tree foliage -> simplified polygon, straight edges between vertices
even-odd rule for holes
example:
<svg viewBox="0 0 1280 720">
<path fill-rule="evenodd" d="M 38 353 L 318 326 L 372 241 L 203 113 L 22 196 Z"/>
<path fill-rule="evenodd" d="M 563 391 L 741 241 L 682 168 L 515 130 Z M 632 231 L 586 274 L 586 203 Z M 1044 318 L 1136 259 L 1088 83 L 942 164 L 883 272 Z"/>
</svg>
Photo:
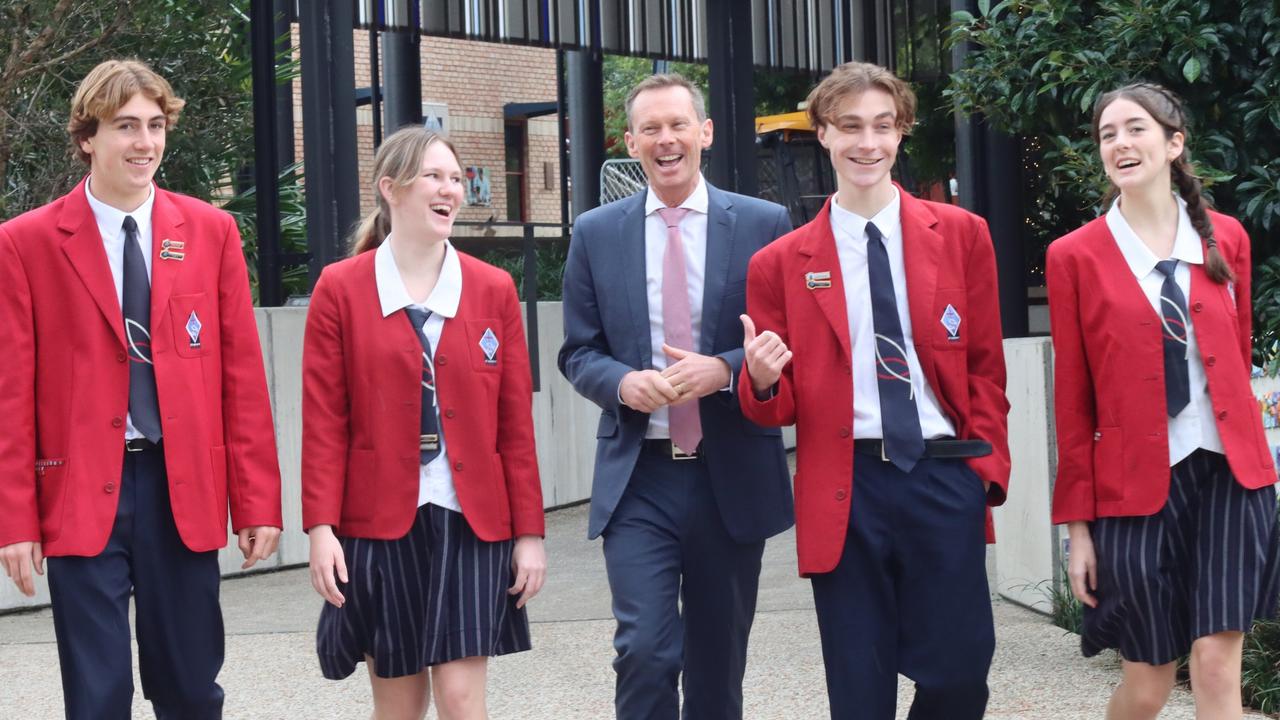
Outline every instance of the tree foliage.
<svg viewBox="0 0 1280 720">
<path fill-rule="evenodd" d="M 176 127 L 167 134 L 165 156 L 155 179 L 164 188 L 222 204 L 237 218 L 253 276 L 257 249 L 253 189 L 238 181 L 254 160 L 252 64 L 247 39 L 249 0 L 231 0 L 221 3 L 163 0 L 0 0 L 0 159 L 0 221 L 49 202 L 69 191 L 87 172 L 87 166 L 74 156 L 66 129 L 71 99 L 77 84 L 97 63 L 114 58 L 137 58 L 154 67 L 187 103 Z M 297 167 L 281 172 L 282 243 L 287 252 L 305 251 L 305 210 Z M 305 291 L 307 278 L 296 269 L 286 274 L 286 291 Z M 297 64 L 286 62 L 278 66 L 277 81 L 286 83 L 296 75 Z"/>
<path fill-rule="evenodd" d="M 105 59 L 131 57 L 148 62 L 173 85 L 177 94 L 189 102 L 175 130 L 170 133 L 158 181 L 170 189 L 207 199 L 226 186 L 226 179 L 253 157 L 252 102 L 247 49 L 243 45 L 244 0 L 221 3 L 192 3 L 179 0 L 151 0 L 122 3 L 99 0 L 0 0 L 0 23 L 5 29 L 0 48 L 0 217 L 10 217 L 43 204 L 67 192 L 88 169 L 74 157 L 65 128 L 75 84 L 94 66 Z"/>
<path fill-rule="evenodd" d="M 1210 0 L 1101 0 L 1083 3 L 1072 0 L 1005 0 L 996 4 L 979 0 L 979 13 L 955 12 L 949 42 L 969 42 L 975 47 L 966 66 L 953 72 L 947 93 L 963 112 L 981 112 L 995 128 L 1037 142 L 1044 150 L 1039 172 L 1041 192 L 1034 200 L 1060 235 L 1078 225 L 1081 216 L 1095 216 L 1106 181 L 1088 129 L 1093 105 L 1099 94 L 1136 80 L 1157 81 L 1182 96 L 1189 112 L 1190 155 L 1215 207 L 1242 220 L 1253 240 L 1255 261 L 1261 262 L 1280 249 L 1280 6 L 1273 0 L 1214 2 Z M 1259 322 L 1259 334 L 1276 338 L 1280 324 Z M 1256 294 L 1255 304 L 1278 302 L 1277 296 Z"/>
</svg>

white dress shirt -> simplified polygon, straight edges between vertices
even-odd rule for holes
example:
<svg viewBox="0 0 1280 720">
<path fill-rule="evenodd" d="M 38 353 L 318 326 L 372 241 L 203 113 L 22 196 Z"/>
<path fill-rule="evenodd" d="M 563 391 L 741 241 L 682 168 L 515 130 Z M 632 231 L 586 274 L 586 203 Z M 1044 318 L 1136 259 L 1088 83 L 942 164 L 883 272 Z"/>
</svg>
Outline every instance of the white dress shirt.
<svg viewBox="0 0 1280 720">
<path fill-rule="evenodd" d="M 430 343 L 433 360 L 446 319 L 455 317 L 459 306 L 463 278 L 457 253 L 447 239 L 444 260 L 436 285 L 424 303 L 415 303 L 409 294 L 395 261 L 389 236 L 375 251 L 375 278 L 382 313 L 384 318 L 411 306 L 431 312 L 423 329 Z M 431 503 L 444 508 L 461 512 L 452 477 L 443 425 L 439 421 L 438 395 L 437 398 L 437 421 L 440 437 L 440 452 L 431 462 L 420 466 L 420 483 L 418 506 Z"/>
<path fill-rule="evenodd" d="M 122 225 L 126 217 L 133 217 L 138 229 L 138 239 L 144 260 L 149 282 L 152 268 L 152 210 L 154 203 L 154 186 L 150 186 L 147 198 L 138 208 L 128 213 L 104 203 L 91 193 L 91 178 L 85 185 L 86 196 L 100 233 L 116 293 L 118 307 L 123 308 L 123 258 L 126 235 Z M 125 439 L 134 439 L 144 437 L 133 425 L 131 414 L 126 414 Z"/>
<path fill-rule="evenodd" d="M 685 256 L 686 274 L 691 320 L 693 351 L 697 352 L 700 346 L 709 202 L 705 180 L 700 176 L 693 193 L 678 207 L 689 209 L 679 226 Z M 666 207 L 650 187 L 646 195 L 644 232 L 646 289 L 652 352 L 652 367 L 660 371 L 673 363 L 661 349 L 665 339 L 662 302 L 663 260 L 667 243 L 667 225 L 656 211 Z M 669 409 L 664 405 L 651 413 L 645 438 L 669 438 Z"/>
<path fill-rule="evenodd" d="M 1170 466 L 1174 465 L 1199 448 L 1223 454 L 1224 449 L 1216 426 L 1204 368 L 1194 330 L 1192 319 L 1189 314 L 1186 321 L 1190 402 L 1178 415 L 1168 420 L 1168 431 Z M 1111 206 L 1105 217 L 1109 230 L 1157 316 L 1161 316 L 1160 295 L 1165 275 L 1155 268 L 1159 259 L 1136 234 L 1123 216 L 1118 201 Z M 1201 238 L 1192 225 L 1183 200 L 1175 195 L 1179 216 L 1173 249 L 1169 259 L 1179 260 L 1173 279 L 1190 304 L 1191 264 L 1202 264 L 1204 260 Z"/>
<path fill-rule="evenodd" d="M 914 347 L 912 326 L 909 307 L 900 213 L 901 199 L 895 186 L 893 198 L 889 204 L 869 220 L 839 206 L 833 196 L 830 215 L 844 287 L 850 338 L 854 405 L 853 434 L 856 439 L 882 439 L 883 435 L 876 368 L 875 335 L 869 282 L 866 225 L 872 221 L 880 231 L 887 250 L 912 386 L 924 438 L 954 437 L 954 424 L 944 413 L 925 377 Z"/>
</svg>

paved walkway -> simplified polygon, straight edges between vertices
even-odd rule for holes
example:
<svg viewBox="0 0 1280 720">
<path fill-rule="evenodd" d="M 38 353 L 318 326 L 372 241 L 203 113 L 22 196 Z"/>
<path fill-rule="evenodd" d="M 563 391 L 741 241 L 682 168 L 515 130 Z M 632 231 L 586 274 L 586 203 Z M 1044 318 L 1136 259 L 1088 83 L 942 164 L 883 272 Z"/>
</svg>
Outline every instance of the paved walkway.
<svg viewBox="0 0 1280 720">
<path fill-rule="evenodd" d="M 535 650 L 498 659 L 491 663 L 490 708 L 494 720 L 603 720 L 612 717 L 612 620 L 599 542 L 585 541 L 586 506 L 579 506 L 548 514 L 549 585 L 531 606 Z M 314 654 L 314 626 L 322 602 L 311 589 L 305 569 L 293 569 L 225 581 L 222 593 L 227 635 L 227 658 L 220 680 L 227 692 L 226 718 L 276 720 L 369 717 L 369 684 L 361 671 L 341 683 L 322 680 Z M 997 652 L 990 682 L 992 694 L 987 717 L 993 720 L 1091 720 L 1103 717 L 1106 699 L 1119 676 L 1114 655 L 1087 660 L 1079 656 L 1077 639 L 1050 625 L 1044 617 L 1008 603 L 996 602 Z M 768 543 L 745 687 L 746 717 L 752 720 L 816 720 L 826 717 L 825 687 L 809 584 L 795 577 L 794 534 L 788 533 Z M 0 717 L 36 720 L 61 718 L 61 695 L 51 614 L 47 610 L 0 616 Z M 1179 689 L 1162 718 L 1193 719 L 1190 695 Z M 152 717 L 139 692 L 134 705 L 134 718 Z M 912 693 L 907 681 L 900 682 L 903 718 Z"/>
</svg>

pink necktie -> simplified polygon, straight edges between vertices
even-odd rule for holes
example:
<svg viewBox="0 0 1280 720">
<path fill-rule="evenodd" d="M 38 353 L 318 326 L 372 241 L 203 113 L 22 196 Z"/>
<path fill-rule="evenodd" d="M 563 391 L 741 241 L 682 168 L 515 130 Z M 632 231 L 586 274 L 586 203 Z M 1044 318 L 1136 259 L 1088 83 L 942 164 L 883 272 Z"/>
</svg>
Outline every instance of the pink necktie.
<svg viewBox="0 0 1280 720">
<path fill-rule="evenodd" d="M 667 241 L 663 262 L 662 308 L 665 342 L 671 346 L 686 350 L 697 350 L 693 346 L 690 305 L 686 272 L 685 254 L 679 228 L 680 222 L 689 211 L 685 208 L 661 208 L 657 212 L 667 226 Z M 695 399 L 669 408 L 669 426 L 671 441 L 683 452 L 692 453 L 696 450 L 703 436 L 700 420 L 699 402 Z"/>
</svg>

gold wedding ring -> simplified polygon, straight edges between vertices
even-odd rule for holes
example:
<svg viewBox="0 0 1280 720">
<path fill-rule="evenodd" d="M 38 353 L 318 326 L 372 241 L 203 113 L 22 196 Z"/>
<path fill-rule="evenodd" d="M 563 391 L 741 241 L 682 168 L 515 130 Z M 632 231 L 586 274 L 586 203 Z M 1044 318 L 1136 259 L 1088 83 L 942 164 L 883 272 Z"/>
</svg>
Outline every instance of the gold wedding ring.
<svg viewBox="0 0 1280 720">
<path fill-rule="evenodd" d="M 675 389 L 678 394 L 683 395 L 686 389 L 686 383 L 678 383 Z"/>
</svg>

